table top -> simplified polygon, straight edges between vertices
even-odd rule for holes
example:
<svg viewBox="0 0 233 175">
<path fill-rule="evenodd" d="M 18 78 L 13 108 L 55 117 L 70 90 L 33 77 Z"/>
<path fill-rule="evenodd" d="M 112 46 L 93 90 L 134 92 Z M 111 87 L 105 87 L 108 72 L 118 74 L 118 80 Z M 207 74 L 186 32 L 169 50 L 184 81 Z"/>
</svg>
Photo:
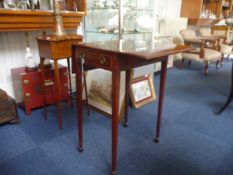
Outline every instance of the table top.
<svg viewBox="0 0 233 175">
<path fill-rule="evenodd" d="M 187 51 L 191 50 L 191 46 L 164 43 L 152 42 L 148 42 L 141 40 L 142 41 L 130 40 L 115 40 L 113 41 L 103 41 L 84 43 L 76 43 L 72 45 L 76 46 L 83 47 L 91 49 L 101 50 L 107 52 L 116 53 L 122 55 L 128 56 L 132 56 L 147 60 L 153 59 L 159 57 L 161 57 Z"/>
</svg>

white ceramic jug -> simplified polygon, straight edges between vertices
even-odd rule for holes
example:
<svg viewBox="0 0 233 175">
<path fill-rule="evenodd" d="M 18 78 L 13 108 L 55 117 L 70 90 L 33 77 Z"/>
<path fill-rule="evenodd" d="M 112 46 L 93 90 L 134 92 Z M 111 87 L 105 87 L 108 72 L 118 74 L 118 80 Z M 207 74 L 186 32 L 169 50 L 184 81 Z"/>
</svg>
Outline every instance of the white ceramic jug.
<svg viewBox="0 0 233 175">
<path fill-rule="evenodd" d="M 39 0 L 40 5 L 40 9 L 43 10 L 53 10 L 51 9 L 50 0 Z"/>
</svg>

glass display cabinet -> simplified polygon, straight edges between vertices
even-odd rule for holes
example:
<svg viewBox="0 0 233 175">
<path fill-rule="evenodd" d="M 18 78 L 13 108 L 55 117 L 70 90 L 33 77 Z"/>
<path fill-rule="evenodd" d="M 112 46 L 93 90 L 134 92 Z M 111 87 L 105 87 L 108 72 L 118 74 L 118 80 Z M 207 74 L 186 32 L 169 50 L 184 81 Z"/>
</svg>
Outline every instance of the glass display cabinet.
<svg viewBox="0 0 233 175">
<path fill-rule="evenodd" d="M 134 39 L 142 41 L 151 40 L 152 38 L 152 34 L 154 26 L 154 11 L 155 1 L 153 0 L 93 0 L 87 0 L 87 15 L 85 18 L 85 23 L 86 41 L 98 41 L 120 39 Z"/>
</svg>

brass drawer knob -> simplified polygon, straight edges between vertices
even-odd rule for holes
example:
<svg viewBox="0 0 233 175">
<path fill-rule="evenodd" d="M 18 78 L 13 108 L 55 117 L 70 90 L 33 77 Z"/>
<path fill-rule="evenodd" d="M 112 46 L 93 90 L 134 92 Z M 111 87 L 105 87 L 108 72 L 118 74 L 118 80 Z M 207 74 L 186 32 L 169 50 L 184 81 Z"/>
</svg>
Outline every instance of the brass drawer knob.
<svg viewBox="0 0 233 175">
<path fill-rule="evenodd" d="M 64 87 L 68 87 L 68 84 L 66 83 L 65 82 Z"/>
<path fill-rule="evenodd" d="M 50 86 L 54 84 L 55 83 L 51 80 L 45 80 L 44 85 L 45 86 Z"/>
<path fill-rule="evenodd" d="M 81 60 L 81 64 L 84 64 L 86 55 L 84 54 L 80 54 L 80 57 L 79 57 Z"/>
<path fill-rule="evenodd" d="M 29 80 L 23 80 L 24 85 L 28 85 L 29 84 Z"/>
<path fill-rule="evenodd" d="M 101 57 L 100 60 L 100 64 L 102 64 L 102 65 L 106 63 L 106 58 L 105 57 Z"/>
<path fill-rule="evenodd" d="M 68 72 L 65 72 L 62 74 L 66 77 L 68 77 Z"/>
<path fill-rule="evenodd" d="M 80 59 L 85 59 L 86 55 L 82 53 L 81 55 L 80 53 Z"/>
<path fill-rule="evenodd" d="M 25 93 L 25 97 L 28 98 L 30 98 L 30 93 Z"/>
</svg>

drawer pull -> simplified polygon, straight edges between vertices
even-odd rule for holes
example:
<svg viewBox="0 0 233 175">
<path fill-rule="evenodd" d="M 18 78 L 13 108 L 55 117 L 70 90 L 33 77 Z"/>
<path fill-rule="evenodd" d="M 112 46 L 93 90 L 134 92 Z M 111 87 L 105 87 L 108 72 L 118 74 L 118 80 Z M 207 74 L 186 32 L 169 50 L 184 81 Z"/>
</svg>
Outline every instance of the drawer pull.
<svg viewBox="0 0 233 175">
<path fill-rule="evenodd" d="M 85 59 L 86 55 L 84 54 L 80 54 L 80 59 Z"/>
<path fill-rule="evenodd" d="M 45 80 L 44 86 L 50 86 L 54 84 L 55 83 L 51 80 Z"/>
<path fill-rule="evenodd" d="M 30 93 L 25 93 L 25 97 L 28 98 L 30 98 Z"/>
<path fill-rule="evenodd" d="M 101 57 L 100 60 L 100 64 L 102 64 L 102 65 L 106 63 L 106 58 L 105 57 Z"/>
<path fill-rule="evenodd" d="M 28 85 L 29 84 L 29 80 L 23 80 L 24 85 Z"/>
<path fill-rule="evenodd" d="M 68 84 L 66 83 L 65 82 L 64 87 L 68 87 Z"/>
<path fill-rule="evenodd" d="M 62 74 L 66 77 L 68 77 L 68 72 L 65 72 Z"/>
<path fill-rule="evenodd" d="M 80 57 L 78 57 L 82 60 L 81 61 L 82 66 L 84 64 L 86 55 L 84 54 L 80 54 Z"/>
</svg>

